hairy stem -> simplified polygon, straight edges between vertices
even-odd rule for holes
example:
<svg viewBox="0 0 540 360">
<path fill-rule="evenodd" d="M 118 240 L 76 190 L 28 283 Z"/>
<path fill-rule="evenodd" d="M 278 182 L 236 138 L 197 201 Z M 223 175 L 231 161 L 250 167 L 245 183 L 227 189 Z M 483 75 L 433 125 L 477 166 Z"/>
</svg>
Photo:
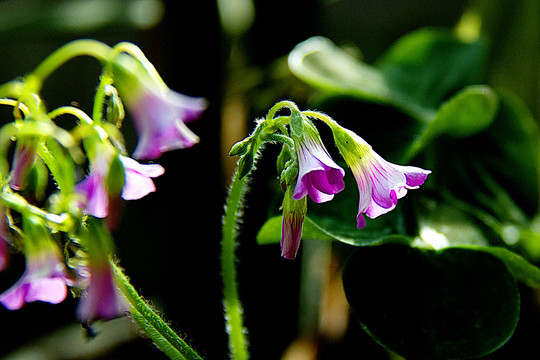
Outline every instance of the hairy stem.
<svg viewBox="0 0 540 360">
<path fill-rule="evenodd" d="M 146 334 L 160 350 L 164 352 L 170 359 L 179 360 L 203 360 L 185 341 L 180 338 L 138 293 L 130 283 L 127 277 L 119 267 L 112 262 L 112 266 L 116 276 L 118 283 L 123 294 L 131 306 L 130 311 L 134 319 Z"/>
<path fill-rule="evenodd" d="M 232 359 L 243 360 L 248 359 L 249 355 L 247 348 L 248 343 L 245 329 L 243 323 L 243 312 L 241 303 L 239 297 L 237 283 L 235 249 L 238 221 L 242 211 L 244 195 L 246 191 L 247 176 L 241 179 L 235 173 L 230 189 L 229 196 L 227 200 L 225 212 L 223 219 L 222 250 L 221 255 L 221 265 L 223 284 L 224 308 L 225 313 L 226 327 L 229 337 L 229 348 Z"/>
</svg>

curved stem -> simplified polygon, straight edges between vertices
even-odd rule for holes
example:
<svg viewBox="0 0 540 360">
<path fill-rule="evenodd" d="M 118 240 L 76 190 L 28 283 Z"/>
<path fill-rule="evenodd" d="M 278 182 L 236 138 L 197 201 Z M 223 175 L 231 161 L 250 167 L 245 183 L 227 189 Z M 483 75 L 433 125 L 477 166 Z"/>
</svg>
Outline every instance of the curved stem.
<svg viewBox="0 0 540 360">
<path fill-rule="evenodd" d="M 107 61 L 107 60 L 112 48 L 101 42 L 94 40 L 82 39 L 84 40 L 75 40 L 63 46 L 54 52 L 41 62 L 30 75 L 26 78 L 27 88 L 28 91 L 34 93 L 38 93 L 44 80 L 52 74 L 56 69 L 69 60 L 76 57 L 84 55 L 91 56 L 101 61 Z"/>
<path fill-rule="evenodd" d="M 248 343 L 245 329 L 243 323 L 243 312 L 241 303 L 239 299 L 236 276 L 236 265 L 235 250 L 238 221 L 242 211 L 244 195 L 246 191 L 246 177 L 239 179 L 235 172 L 230 190 L 223 219 L 222 249 L 221 256 L 221 265 L 223 284 L 224 307 L 226 324 L 226 328 L 229 335 L 229 348 L 232 359 L 242 360 L 246 360 L 249 356 L 247 348 Z"/>
<path fill-rule="evenodd" d="M 118 283 L 123 294 L 132 307 L 130 311 L 134 319 L 148 336 L 160 350 L 164 352 L 170 359 L 179 360 L 203 360 L 185 341 L 181 339 L 137 292 L 121 269 L 113 262 L 111 262 Z"/>
</svg>

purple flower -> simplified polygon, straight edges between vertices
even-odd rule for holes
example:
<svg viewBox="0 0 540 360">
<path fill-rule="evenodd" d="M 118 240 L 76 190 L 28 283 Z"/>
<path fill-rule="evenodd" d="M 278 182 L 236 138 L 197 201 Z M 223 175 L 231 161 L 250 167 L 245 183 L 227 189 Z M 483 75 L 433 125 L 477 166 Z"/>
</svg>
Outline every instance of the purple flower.
<svg viewBox="0 0 540 360">
<path fill-rule="evenodd" d="M 170 90 L 153 70 L 151 71 L 135 59 L 124 54 L 117 57 L 113 64 L 113 73 L 115 84 L 131 115 L 138 135 L 138 142 L 133 154 L 135 159 L 156 159 L 164 152 L 177 149 L 189 148 L 200 140 L 192 131 L 188 129 L 185 123 L 198 118 L 208 105 L 205 99 L 190 97 Z"/>
<path fill-rule="evenodd" d="M 89 283 L 79 304 L 77 310 L 77 315 L 80 320 L 91 322 L 98 319 L 111 319 L 121 316 L 126 310 L 126 306 L 123 299 L 119 295 L 113 272 L 110 263 L 105 260 L 101 260 L 94 261 L 90 258 L 90 263 L 88 267 L 89 275 Z"/>
<path fill-rule="evenodd" d="M 35 141 L 24 139 L 20 139 L 17 143 L 15 150 L 12 167 L 10 186 L 15 190 L 21 190 L 25 188 L 27 184 L 27 176 L 33 165 L 35 160 L 37 144 L 37 141 Z"/>
<path fill-rule="evenodd" d="M 130 158 L 120 155 L 119 158 L 123 167 L 123 173 L 110 175 L 112 157 L 103 151 L 102 155 L 97 157 L 88 176 L 75 187 L 75 191 L 83 196 L 84 200 L 80 206 L 84 208 L 83 212 L 98 218 L 104 218 L 108 216 L 111 196 L 115 196 L 117 194 L 111 194 L 107 186 L 107 180 L 108 176 L 116 177 L 124 175 L 124 182 L 120 196 L 125 200 L 132 200 L 139 199 L 156 190 L 151 178 L 159 176 L 164 173 L 164 168 L 157 164 L 141 164 Z"/>
<path fill-rule="evenodd" d="M 285 193 L 283 204 L 282 226 L 281 249 L 281 256 L 287 259 L 295 259 L 300 243 L 305 216 L 307 209 L 307 198 L 305 197 L 299 200 L 294 200 L 291 194 L 291 187 L 288 187 Z"/>
<path fill-rule="evenodd" d="M 163 152 L 191 147 L 200 140 L 184 123 L 199 117 L 207 105 L 204 99 L 188 97 L 170 90 L 164 91 L 157 91 L 157 89 L 145 88 L 138 99 L 133 102 L 127 100 L 128 109 L 132 115 L 135 128 L 139 137 L 138 142 L 133 154 L 134 158 L 141 159 L 157 159 Z"/>
<path fill-rule="evenodd" d="M 357 218 L 358 228 L 363 228 L 366 224 L 363 214 L 371 218 L 375 218 L 394 209 L 399 199 L 406 195 L 408 189 L 416 189 L 422 185 L 431 171 L 411 166 L 402 166 L 393 164 L 385 160 L 375 152 L 367 142 L 350 130 L 337 127 L 332 129 L 336 143 L 344 159 L 351 169 L 358 185 L 359 193 L 359 208 Z"/>
<path fill-rule="evenodd" d="M 156 190 L 154 183 L 151 179 L 159 176 L 163 174 L 165 170 L 160 164 L 149 164 L 143 165 L 132 159 L 124 156 L 120 156 L 120 159 L 124 167 L 125 175 L 125 183 L 122 189 L 121 197 L 125 200 L 137 200 Z"/>
<path fill-rule="evenodd" d="M 10 310 L 15 310 L 19 309 L 26 303 L 36 301 L 42 301 L 57 304 L 63 301 L 67 294 L 67 286 L 73 282 L 68 275 L 58 249 L 54 243 L 48 241 L 44 243 L 43 239 L 28 239 L 25 243 L 26 269 L 20 279 L 10 288 L 0 295 L 0 303 Z M 36 245 L 30 243 L 38 240 L 42 244 Z"/>
<path fill-rule="evenodd" d="M 7 221 L 7 216 L 5 207 L 0 205 L 0 272 L 6 269 L 9 263 L 10 256 L 9 251 L 9 229 Z"/>
<path fill-rule="evenodd" d="M 345 173 L 343 169 L 336 164 L 330 157 L 324 146 L 316 129 L 312 124 L 306 122 L 304 126 L 304 131 L 301 137 L 293 137 L 297 151 L 299 170 L 298 177 L 292 198 L 297 201 L 309 194 L 310 198 L 317 203 L 325 202 L 333 199 L 334 195 L 343 190 L 344 186 L 343 178 Z"/>
</svg>

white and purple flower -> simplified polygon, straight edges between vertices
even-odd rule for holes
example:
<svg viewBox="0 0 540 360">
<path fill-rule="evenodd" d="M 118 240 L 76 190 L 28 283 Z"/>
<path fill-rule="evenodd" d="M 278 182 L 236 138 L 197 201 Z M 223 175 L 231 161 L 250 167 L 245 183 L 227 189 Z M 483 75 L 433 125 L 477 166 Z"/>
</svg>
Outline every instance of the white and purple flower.
<svg viewBox="0 0 540 360">
<path fill-rule="evenodd" d="M 27 237 L 25 243 L 26 268 L 20 279 L 11 287 L 0 295 L 0 303 L 8 309 L 13 310 L 19 309 L 26 303 L 37 301 L 41 301 L 56 304 L 60 303 L 66 298 L 67 292 L 67 286 L 72 284 L 72 280 L 68 274 L 59 249 L 53 241 L 48 236 L 46 228 L 42 227 L 35 229 L 41 225 L 30 225 L 35 227 L 27 232 Z"/>
<path fill-rule="evenodd" d="M 301 137 L 293 137 L 295 144 L 299 168 L 298 179 L 292 197 L 295 201 L 301 199 L 307 195 L 315 202 L 320 203 L 329 201 L 344 188 L 343 178 L 345 174 L 344 170 L 333 161 L 324 146 L 318 132 L 314 126 L 307 121 L 304 126 L 304 131 Z"/>
<path fill-rule="evenodd" d="M 200 140 L 184 123 L 199 118 L 207 106 L 207 101 L 202 98 L 190 97 L 170 90 L 161 79 L 151 75 L 148 70 L 133 58 L 124 54 L 117 57 L 113 65 L 113 76 L 120 95 L 124 100 L 133 119 L 134 126 L 138 135 L 138 142 L 132 156 L 137 159 L 157 159 L 163 152 L 191 147 Z"/>
<path fill-rule="evenodd" d="M 332 128 L 336 144 L 344 159 L 351 169 L 357 183 L 359 191 L 359 203 L 357 219 L 358 228 L 363 228 L 366 224 L 363 214 L 373 219 L 394 209 L 399 199 L 406 195 L 408 189 L 416 189 L 422 185 L 431 171 L 411 166 L 402 166 L 390 163 L 377 154 L 368 143 L 352 131 L 337 126 Z"/>
</svg>

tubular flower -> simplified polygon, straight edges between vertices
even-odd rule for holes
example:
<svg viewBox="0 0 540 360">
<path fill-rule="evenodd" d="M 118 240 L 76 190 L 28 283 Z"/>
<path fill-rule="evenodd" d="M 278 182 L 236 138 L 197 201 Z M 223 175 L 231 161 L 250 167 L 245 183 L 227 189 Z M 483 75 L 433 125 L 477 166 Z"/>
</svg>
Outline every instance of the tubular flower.
<svg viewBox="0 0 540 360">
<path fill-rule="evenodd" d="M 26 187 L 28 174 L 34 163 L 36 155 L 37 141 L 28 139 L 20 139 L 17 143 L 15 150 L 12 167 L 12 173 L 11 171 L 12 178 L 10 182 L 11 188 L 15 190 L 21 190 Z"/>
<path fill-rule="evenodd" d="M 164 173 L 164 168 L 157 164 L 141 164 L 130 158 L 119 155 L 119 159 L 122 166 L 119 174 L 115 173 L 111 175 L 111 164 L 115 157 L 103 152 L 96 160 L 89 175 L 75 187 L 76 192 L 83 195 L 84 201 L 80 206 L 84 208 L 83 212 L 90 215 L 100 218 L 106 218 L 109 212 L 110 198 L 119 195 L 125 200 L 132 200 L 139 199 L 156 190 L 155 186 L 151 178 L 159 176 Z M 121 182 L 120 188 L 117 194 L 114 189 L 110 189 L 112 182 L 111 177 L 115 183 Z M 117 179 L 123 177 L 123 179 Z"/>
<path fill-rule="evenodd" d="M 332 129 L 337 146 L 346 162 L 351 169 L 358 185 L 359 193 L 359 206 L 357 218 L 358 228 L 363 228 L 366 224 L 363 214 L 373 219 L 394 209 L 399 199 L 406 195 L 408 189 L 416 189 L 422 185 L 431 171 L 411 166 L 402 166 L 390 163 L 376 153 L 367 142 L 353 132 L 336 126 Z"/>
<path fill-rule="evenodd" d="M 6 209 L 0 205 L 0 272 L 7 268 L 10 259 L 9 248 L 9 226 L 8 228 Z"/>
<path fill-rule="evenodd" d="M 77 310 L 77 315 L 80 320 L 91 322 L 98 319 L 110 319 L 118 317 L 124 313 L 126 309 L 124 301 L 120 296 L 117 290 L 117 286 L 114 279 L 114 275 L 109 262 L 105 259 L 99 259 L 94 262 L 92 258 L 88 267 L 89 279 L 89 283 L 79 304 Z"/>
<path fill-rule="evenodd" d="M 309 194 L 310 198 L 317 203 L 321 203 L 333 199 L 334 195 L 343 190 L 344 186 L 343 178 L 345 173 L 343 169 L 336 164 L 331 158 L 326 150 L 316 129 L 311 123 L 305 121 L 304 130 L 301 137 L 293 136 L 297 152 L 299 171 L 297 180 L 292 199 L 299 200 Z"/>
<path fill-rule="evenodd" d="M 292 187 L 288 187 L 285 193 L 283 204 L 281 248 L 281 256 L 287 259 L 295 259 L 300 243 L 302 232 L 303 224 L 307 210 L 307 198 L 304 197 L 299 200 L 294 200 L 292 194 Z"/>
<path fill-rule="evenodd" d="M 135 159 L 157 159 L 163 152 L 190 147 L 200 140 L 184 123 L 198 118 L 208 105 L 205 99 L 190 97 L 170 90 L 161 80 L 151 76 L 148 71 L 136 60 L 126 55 L 119 55 L 113 66 L 113 75 L 121 97 L 125 100 L 128 110 L 132 116 L 135 128 L 138 135 L 138 142 L 133 154 Z"/>
<path fill-rule="evenodd" d="M 25 303 L 37 301 L 42 301 L 57 304 L 63 301 L 67 294 L 67 286 L 73 282 L 67 274 L 59 249 L 49 237 L 47 229 L 39 225 L 31 229 L 25 242 L 26 270 L 18 281 L 10 288 L 0 295 L 0 301 L 8 310 L 16 310 L 21 308 Z M 37 234 L 40 237 L 34 238 Z"/>
</svg>

